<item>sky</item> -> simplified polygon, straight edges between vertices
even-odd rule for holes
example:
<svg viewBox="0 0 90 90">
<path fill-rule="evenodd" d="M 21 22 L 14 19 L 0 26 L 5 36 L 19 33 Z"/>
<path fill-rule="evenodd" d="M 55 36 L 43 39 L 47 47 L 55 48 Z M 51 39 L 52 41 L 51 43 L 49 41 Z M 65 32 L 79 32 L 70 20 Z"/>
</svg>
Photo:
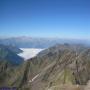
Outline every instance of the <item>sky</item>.
<svg viewBox="0 0 90 90">
<path fill-rule="evenodd" d="M 90 0 L 0 0 L 0 36 L 24 36 L 41 37 L 53 37 L 66 38 L 83 39 L 90 39 Z"/>
</svg>

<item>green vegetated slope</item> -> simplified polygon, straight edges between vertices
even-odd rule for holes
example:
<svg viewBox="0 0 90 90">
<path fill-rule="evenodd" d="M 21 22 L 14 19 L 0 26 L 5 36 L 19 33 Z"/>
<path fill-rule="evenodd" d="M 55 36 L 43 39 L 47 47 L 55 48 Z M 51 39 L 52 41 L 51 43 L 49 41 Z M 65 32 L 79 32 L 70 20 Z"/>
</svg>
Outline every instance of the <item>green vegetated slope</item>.
<svg viewBox="0 0 90 90">
<path fill-rule="evenodd" d="M 11 72 L 7 72 L 7 74 L 10 74 L 10 78 L 9 79 L 5 84 L 8 86 L 14 86 L 19 88 L 19 90 L 61 90 L 59 89 L 63 86 L 61 85 L 70 85 L 72 88 L 72 85 L 77 85 L 77 84 L 81 85 L 85 85 L 88 81 L 90 78 L 90 69 L 89 71 L 90 65 L 90 49 L 81 45 L 71 45 L 65 44 L 63 45 L 57 45 L 48 49 L 45 50 L 40 53 L 35 57 L 25 62 L 21 65 L 15 68 L 12 69 L 14 69 L 13 72 L 9 70 Z M 6 77 L 3 81 L 8 79 L 8 77 Z M 70 89 L 60 89 L 63 90 L 68 90 Z M 75 89 L 78 90 L 80 89 Z M 4 85 L 3 83 L 2 85 Z M 67 86 L 65 87 L 67 88 Z"/>
</svg>

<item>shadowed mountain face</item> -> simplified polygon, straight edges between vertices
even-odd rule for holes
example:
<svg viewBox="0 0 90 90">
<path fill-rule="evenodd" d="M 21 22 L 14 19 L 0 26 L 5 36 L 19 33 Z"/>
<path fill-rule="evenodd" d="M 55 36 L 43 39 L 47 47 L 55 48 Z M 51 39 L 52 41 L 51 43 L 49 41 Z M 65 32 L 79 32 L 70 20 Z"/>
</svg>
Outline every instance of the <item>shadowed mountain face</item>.
<svg viewBox="0 0 90 90">
<path fill-rule="evenodd" d="M 17 54 L 22 53 L 20 52 L 24 52 L 22 50 L 17 47 L 10 45 L 6 45 L 0 44 L 0 47 L 1 49 L 4 48 L 13 52 Z"/>
<path fill-rule="evenodd" d="M 0 45 L 0 86 L 7 86 L 7 82 L 9 81 L 11 76 L 13 76 L 14 71 L 16 67 L 18 67 L 22 62 L 23 64 L 23 59 L 17 55 L 19 53 L 23 51 L 17 48 L 18 47 L 8 46 Z"/>
<path fill-rule="evenodd" d="M 17 54 L 23 51 L 17 48 L 12 46 L 8 46 L 0 45 L 0 61 L 6 61 L 13 64 L 13 65 L 17 64 L 17 65 L 22 63 L 23 61 L 23 59 L 19 56 Z"/>
<path fill-rule="evenodd" d="M 10 71 L 12 71 L 10 68 L 9 72 L 6 73 L 6 75 L 9 74 L 10 78 L 8 77 L 3 78 L 2 81 L 4 83 L 1 83 L 3 87 L 5 83 L 6 86 L 15 86 L 22 90 L 56 90 L 71 90 L 69 89 L 59 89 L 64 87 L 62 85 L 66 85 L 65 87 L 68 88 L 67 85 L 69 85 L 73 88 L 72 86 L 75 85 L 86 85 L 86 84 L 90 78 L 90 69 L 89 71 L 90 65 L 90 49 L 81 45 L 73 45 L 65 44 L 63 45 L 57 45 L 48 49 L 44 50 L 41 52 L 35 57 L 23 63 L 23 64 L 16 68 L 12 68 L 13 70 L 13 72 Z M 83 90 L 81 86 L 80 89 L 71 89 L 72 90 Z M 76 86 L 74 87 L 77 88 Z M 6 81 L 7 80 L 9 81 Z"/>
</svg>

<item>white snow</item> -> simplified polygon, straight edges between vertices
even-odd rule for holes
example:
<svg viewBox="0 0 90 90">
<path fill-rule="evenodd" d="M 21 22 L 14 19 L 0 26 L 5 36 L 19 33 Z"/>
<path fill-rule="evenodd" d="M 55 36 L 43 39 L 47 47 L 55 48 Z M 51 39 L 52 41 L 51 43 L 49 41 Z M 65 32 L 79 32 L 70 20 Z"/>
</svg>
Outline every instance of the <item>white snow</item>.
<svg viewBox="0 0 90 90">
<path fill-rule="evenodd" d="M 30 80 L 29 81 L 29 82 L 33 82 L 39 75 L 38 73 L 35 77 Z"/>
<path fill-rule="evenodd" d="M 44 49 L 32 48 L 19 48 L 24 51 L 23 52 L 18 54 L 20 56 L 23 58 L 25 59 L 23 60 L 26 60 L 36 56 L 39 52 L 43 50 Z"/>
</svg>

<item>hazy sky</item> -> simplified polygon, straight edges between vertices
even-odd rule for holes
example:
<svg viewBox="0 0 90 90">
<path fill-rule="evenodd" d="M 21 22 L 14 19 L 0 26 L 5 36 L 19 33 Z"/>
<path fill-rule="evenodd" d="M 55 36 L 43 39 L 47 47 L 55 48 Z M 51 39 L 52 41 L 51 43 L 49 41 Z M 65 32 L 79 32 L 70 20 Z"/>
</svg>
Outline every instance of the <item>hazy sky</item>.
<svg viewBox="0 0 90 90">
<path fill-rule="evenodd" d="M 69 38 L 85 38 L 90 39 L 90 0 L 0 0 L 0 36 L 23 36 L 46 37 L 52 37 Z"/>
</svg>

